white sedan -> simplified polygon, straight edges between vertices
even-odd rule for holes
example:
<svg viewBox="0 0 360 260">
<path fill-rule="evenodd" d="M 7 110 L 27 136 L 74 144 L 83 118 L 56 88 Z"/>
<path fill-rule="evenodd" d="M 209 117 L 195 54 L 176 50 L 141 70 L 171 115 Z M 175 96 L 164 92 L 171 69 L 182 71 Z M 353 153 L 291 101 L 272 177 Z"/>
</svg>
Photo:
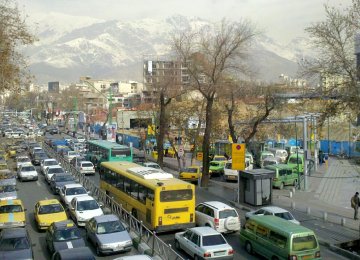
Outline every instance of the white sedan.
<svg viewBox="0 0 360 260">
<path fill-rule="evenodd" d="M 27 156 L 18 156 L 16 159 L 16 168 L 19 169 L 21 165 L 32 165 L 30 158 Z"/>
<path fill-rule="evenodd" d="M 40 168 L 40 172 L 43 174 L 45 174 L 45 169 L 50 166 L 53 166 L 60 165 L 56 159 L 50 158 L 48 159 L 43 159 L 45 160 L 41 161 Z"/>
<path fill-rule="evenodd" d="M 36 169 L 33 165 L 21 165 L 18 171 L 18 178 L 20 181 L 29 180 L 33 180 L 37 181 L 38 179 L 38 173 Z"/>
<path fill-rule="evenodd" d="M 68 208 L 70 204 L 70 203 L 74 197 L 81 196 L 87 196 L 88 194 L 88 193 L 84 187 L 80 184 L 66 184 L 61 188 L 59 192 L 60 198 Z"/>
<path fill-rule="evenodd" d="M 48 166 L 45 170 L 45 181 L 46 179 L 47 183 L 50 183 L 51 177 L 55 174 L 61 173 L 65 173 L 64 169 L 60 166 L 59 165 L 56 165 L 52 166 Z"/>
<path fill-rule="evenodd" d="M 95 168 L 92 162 L 88 161 L 78 161 L 76 165 L 76 169 L 81 173 L 85 175 L 89 174 L 94 175 L 95 175 Z"/>
<path fill-rule="evenodd" d="M 94 198 L 90 196 L 80 196 L 78 197 L 74 197 L 71 201 L 69 206 L 69 210 L 71 218 L 76 222 L 78 226 L 85 226 L 86 222 L 87 221 L 93 217 L 103 215 L 103 212 L 100 206 Z"/>
<path fill-rule="evenodd" d="M 251 216 L 256 215 L 273 215 L 284 219 L 296 224 L 300 225 L 300 222 L 294 218 L 292 214 L 288 211 L 279 207 L 273 206 L 266 206 L 268 207 L 263 207 L 255 211 L 251 211 L 246 213 L 245 216 L 246 219 L 249 219 Z"/>
</svg>

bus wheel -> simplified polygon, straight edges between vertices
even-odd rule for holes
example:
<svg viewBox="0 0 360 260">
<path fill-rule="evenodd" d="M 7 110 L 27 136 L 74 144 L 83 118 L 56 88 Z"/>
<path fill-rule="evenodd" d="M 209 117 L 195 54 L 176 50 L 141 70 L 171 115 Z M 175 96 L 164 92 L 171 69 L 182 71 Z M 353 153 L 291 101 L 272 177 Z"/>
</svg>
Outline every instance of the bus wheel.
<svg viewBox="0 0 360 260">
<path fill-rule="evenodd" d="M 283 181 L 280 185 L 279 189 L 282 190 L 284 188 L 284 184 Z"/>
<path fill-rule="evenodd" d="M 246 241 L 245 246 L 245 248 L 248 254 L 252 254 L 253 252 L 252 246 L 250 242 L 248 241 Z"/>
<path fill-rule="evenodd" d="M 132 211 L 131 212 L 133 217 L 137 218 L 137 210 L 136 209 L 132 209 Z"/>
</svg>

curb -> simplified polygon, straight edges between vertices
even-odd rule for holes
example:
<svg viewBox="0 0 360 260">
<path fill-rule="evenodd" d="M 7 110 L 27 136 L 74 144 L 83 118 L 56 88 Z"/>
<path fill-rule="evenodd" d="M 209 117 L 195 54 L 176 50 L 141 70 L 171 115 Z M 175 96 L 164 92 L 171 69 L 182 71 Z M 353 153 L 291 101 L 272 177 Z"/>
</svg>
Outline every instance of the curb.
<svg viewBox="0 0 360 260">
<path fill-rule="evenodd" d="M 320 245 L 326 247 L 332 251 L 349 259 L 354 260 L 360 260 L 360 256 L 357 254 L 351 252 L 347 250 L 341 248 L 333 244 L 331 244 L 327 242 L 320 239 L 318 241 Z"/>
</svg>

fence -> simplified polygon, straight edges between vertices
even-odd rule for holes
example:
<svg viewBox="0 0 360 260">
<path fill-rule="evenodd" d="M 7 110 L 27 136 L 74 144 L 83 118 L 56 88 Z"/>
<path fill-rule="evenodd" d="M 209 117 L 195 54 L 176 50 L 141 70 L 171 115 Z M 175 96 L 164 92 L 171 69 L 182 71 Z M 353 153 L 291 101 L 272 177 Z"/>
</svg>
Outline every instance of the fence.
<svg viewBox="0 0 360 260">
<path fill-rule="evenodd" d="M 92 196 L 96 197 L 98 201 L 104 204 L 112 213 L 117 215 L 121 220 L 127 224 L 131 231 L 137 235 L 138 239 L 133 242 L 139 243 L 144 242 L 150 247 L 151 251 L 146 253 L 153 255 L 158 255 L 161 259 L 168 260 L 182 260 L 183 258 L 167 244 L 158 237 L 155 232 L 151 231 L 142 224 L 142 221 L 138 220 L 123 208 L 121 204 L 117 203 L 113 198 L 109 196 L 92 182 L 90 179 L 86 178 L 84 174 L 82 174 L 64 158 L 64 157 L 57 153 L 49 146 L 45 143 L 43 143 L 43 147 L 46 152 L 52 157 L 57 159 L 61 164 L 64 169 L 75 177 L 84 187 L 86 189 L 90 192 Z"/>
<path fill-rule="evenodd" d="M 356 142 L 340 141 L 325 140 L 321 140 L 320 143 L 320 149 L 325 152 L 329 152 L 330 155 L 340 155 L 344 154 L 349 157 L 360 157 L 360 142 Z"/>
</svg>

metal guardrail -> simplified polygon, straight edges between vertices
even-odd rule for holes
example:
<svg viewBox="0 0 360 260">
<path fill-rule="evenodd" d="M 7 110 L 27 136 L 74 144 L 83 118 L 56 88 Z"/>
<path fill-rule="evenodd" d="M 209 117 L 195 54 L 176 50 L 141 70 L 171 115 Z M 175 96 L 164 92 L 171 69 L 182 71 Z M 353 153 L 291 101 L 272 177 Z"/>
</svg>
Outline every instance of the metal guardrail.
<svg viewBox="0 0 360 260">
<path fill-rule="evenodd" d="M 107 195 L 107 194 L 94 184 L 94 182 L 87 178 L 82 174 L 64 158 L 64 157 L 57 153 L 49 146 L 45 143 L 43 143 L 43 149 L 51 156 L 59 161 L 64 169 L 74 176 L 84 188 L 90 192 L 92 196 L 96 197 L 98 201 L 104 204 L 114 214 L 118 216 L 121 220 L 127 224 L 131 231 L 133 231 L 138 237 L 138 243 L 142 242 L 147 244 L 150 248 L 151 252 L 145 252 L 153 256 L 158 255 L 161 259 L 168 260 L 183 260 L 184 258 L 179 255 L 176 251 L 172 249 L 171 245 L 167 244 L 158 237 L 155 232 L 151 231 L 147 227 L 143 225 L 142 221 L 137 220 L 132 214 L 124 209 L 121 204 L 117 203 L 113 198 Z"/>
</svg>

